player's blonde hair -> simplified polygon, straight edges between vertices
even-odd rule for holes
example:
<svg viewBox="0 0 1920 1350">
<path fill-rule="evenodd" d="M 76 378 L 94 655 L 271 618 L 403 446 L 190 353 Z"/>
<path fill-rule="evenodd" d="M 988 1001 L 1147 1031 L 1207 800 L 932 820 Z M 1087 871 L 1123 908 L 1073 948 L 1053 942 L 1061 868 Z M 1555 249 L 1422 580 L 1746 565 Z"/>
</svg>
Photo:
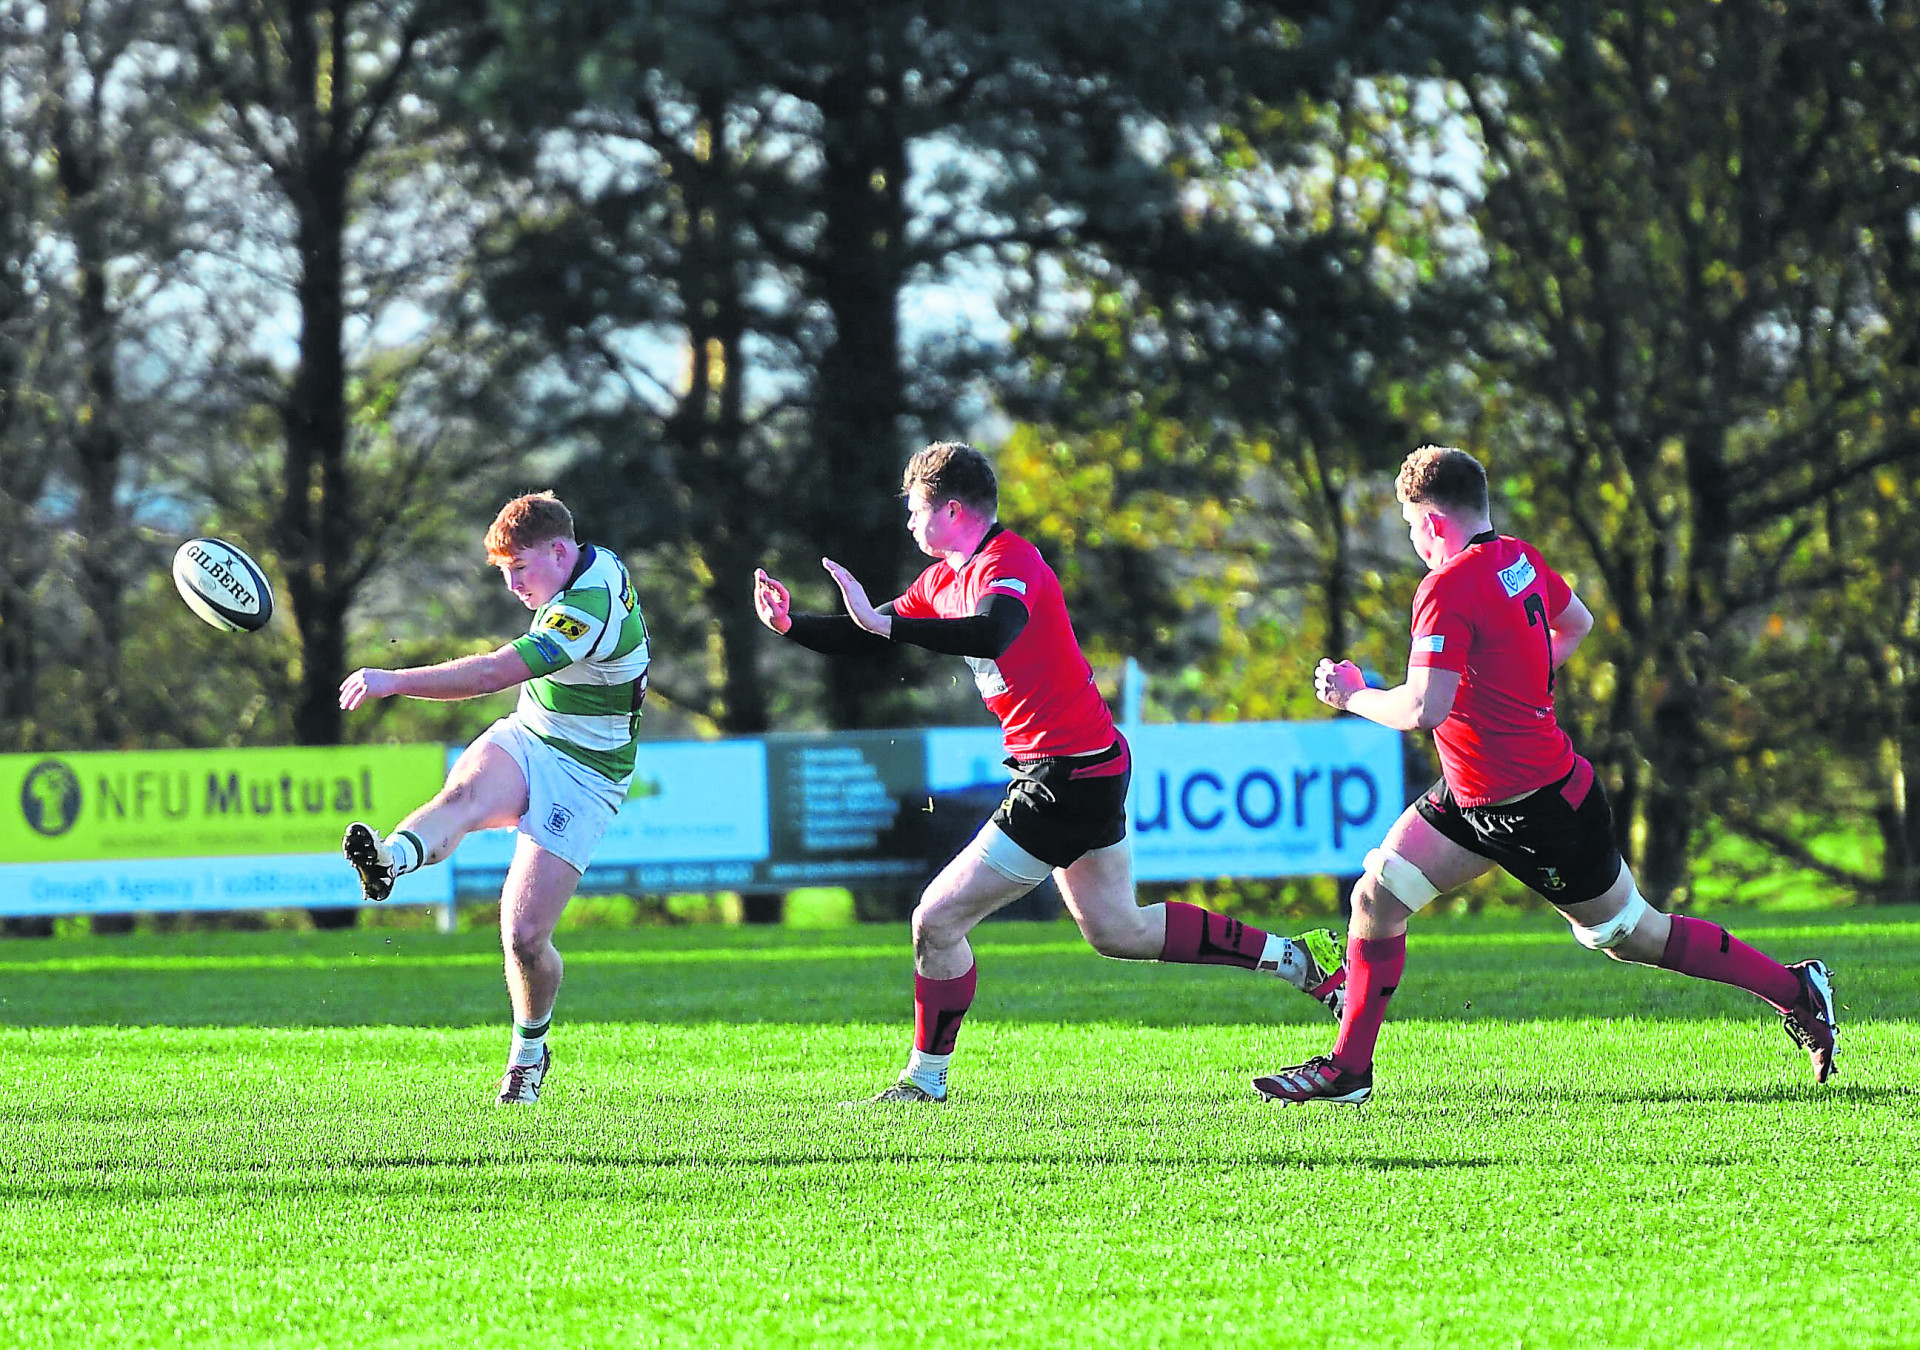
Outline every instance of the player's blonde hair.
<svg viewBox="0 0 1920 1350">
<path fill-rule="evenodd" d="M 574 540 L 574 522 L 569 510 L 551 490 L 517 497 L 506 503 L 499 511 L 486 534 L 484 543 L 489 564 L 508 562 L 515 552 L 558 539 Z"/>
<path fill-rule="evenodd" d="M 992 466 L 984 454 L 970 445 L 960 442 L 936 442 L 915 454 L 903 473 L 902 496 L 908 495 L 917 487 L 923 487 L 931 501 L 959 500 L 987 517 L 997 514 L 997 482 Z"/>
<path fill-rule="evenodd" d="M 1425 445 L 1409 454 L 1398 472 L 1395 483 L 1396 497 L 1402 502 L 1428 505 L 1445 510 L 1482 515 L 1489 511 L 1488 483 L 1484 468 L 1471 454 L 1452 447 Z"/>
</svg>

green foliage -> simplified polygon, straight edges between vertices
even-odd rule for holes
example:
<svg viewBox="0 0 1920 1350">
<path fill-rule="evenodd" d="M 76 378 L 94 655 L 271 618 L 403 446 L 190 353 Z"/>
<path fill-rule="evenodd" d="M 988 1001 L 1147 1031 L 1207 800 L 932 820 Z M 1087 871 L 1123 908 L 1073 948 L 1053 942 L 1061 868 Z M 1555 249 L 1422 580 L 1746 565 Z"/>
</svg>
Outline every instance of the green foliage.
<svg viewBox="0 0 1920 1350">
<path fill-rule="evenodd" d="M 1518 522 L 1594 596 L 1604 620 L 1574 673 L 1583 743 L 1610 766 L 1648 892 L 1685 896 L 1689 853 L 1711 808 L 1800 861 L 1768 794 L 1767 755 L 1796 760 L 1798 809 L 1821 810 L 1809 788 L 1871 781 L 1863 762 L 1826 777 L 1813 760 L 1847 752 L 1819 727 L 1820 704 L 1795 694 L 1790 668 L 1823 664 L 1838 616 L 1830 602 L 1856 571 L 1856 539 L 1844 516 L 1879 472 L 1920 463 L 1909 355 L 1920 328 L 1909 220 L 1920 192 L 1907 172 L 1890 186 L 1885 169 L 1920 152 L 1915 17 L 1905 9 L 1840 13 L 1815 2 L 1738 13 L 1704 1 L 1664 10 L 1655 23 L 1633 8 L 1514 11 L 1489 29 L 1502 69 L 1460 80 L 1487 163 L 1477 218 L 1498 318 L 1474 343 L 1479 438 Z"/>
<path fill-rule="evenodd" d="M 1081 511 L 1111 513 L 1118 523 L 1065 527 L 1057 504 L 1035 528 L 1101 561 L 1069 565 L 1069 592 L 1082 628 L 1147 664 L 1156 711 L 1187 720 L 1318 716 L 1309 674 L 1321 655 L 1349 657 L 1389 675 L 1404 664 L 1404 621 L 1418 565 L 1376 522 L 1395 508 L 1386 488 L 1412 425 L 1433 416 L 1423 366 L 1446 352 L 1452 326 L 1471 313 L 1433 242 L 1460 221 L 1430 164 L 1445 133 L 1447 107 L 1406 80 L 1345 75 L 1325 87 L 1230 87 L 1230 116 L 1203 128 L 1173 123 L 1167 170 L 1181 182 L 1182 216 L 1165 227 L 1179 244 L 1135 257 L 1120 239 L 1066 270 L 1076 300 L 1072 327 L 1038 306 L 1015 335 L 1035 386 L 1020 408 L 1032 415 L 1003 455 L 1027 494 L 1054 495 Z M 1050 493 L 1028 481 L 1050 472 L 1075 472 L 1102 491 Z"/>
<path fill-rule="evenodd" d="M 258 744 L 317 736 L 466 738 L 506 703 L 391 705 L 341 725 L 331 687 L 357 661 L 432 660 L 495 646 L 522 618 L 489 599 L 472 538 L 507 492 L 559 484 L 590 537 L 628 556 L 659 643 L 650 734 L 979 717 L 951 663 L 795 661 L 752 620 L 746 577 L 773 564 L 813 609 L 836 604 L 815 563 L 830 551 L 883 592 L 913 572 L 893 489 L 913 443 L 1014 421 L 1001 455 L 1008 517 L 1055 561 L 1106 689 L 1130 655 L 1147 667 L 1151 716 L 1181 719 L 1317 716 L 1306 674 L 1323 653 L 1398 675 L 1416 566 L 1392 516 L 1391 469 L 1420 440 L 1467 444 L 1491 461 L 1499 523 L 1538 542 L 1593 604 L 1601 624 L 1562 681 L 1562 714 L 1607 776 L 1648 890 L 1686 900 L 1716 892 L 1688 854 L 1710 848 L 1712 871 L 1793 868 L 1849 895 L 1911 899 L 1920 883 L 1920 561 L 1910 487 L 1920 443 L 1914 212 L 1920 205 L 1920 30 L 1909 7 L 1822 4 L 1490 8 L 981 2 L 947 13 L 807 1 L 767 10 L 691 0 L 627 9 L 515 0 L 484 8 L 216 4 L 0 11 L 0 746 Z M 163 582 L 170 545 L 194 531 L 230 532 L 270 569 L 285 616 L 256 639 L 224 639 L 187 621 Z M 961 292 L 1000 303 L 1014 338 L 924 317 Z M 1318 885 L 1284 883 L 1273 906 L 1317 904 Z"/>
</svg>

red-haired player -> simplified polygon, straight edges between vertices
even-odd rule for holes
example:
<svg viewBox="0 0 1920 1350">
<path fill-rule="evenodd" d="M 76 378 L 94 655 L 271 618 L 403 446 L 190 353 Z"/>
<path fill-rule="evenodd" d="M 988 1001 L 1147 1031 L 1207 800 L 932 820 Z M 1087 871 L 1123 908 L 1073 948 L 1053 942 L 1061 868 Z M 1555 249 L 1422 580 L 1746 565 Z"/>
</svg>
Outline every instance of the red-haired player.
<svg viewBox="0 0 1920 1350">
<path fill-rule="evenodd" d="M 534 614 L 528 632 L 491 652 L 425 667 L 355 670 L 340 686 L 340 708 L 351 711 L 370 699 L 398 696 L 442 700 L 463 699 L 520 687 L 518 706 L 469 745 L 434 798 L 404 818 L 385 839 L 363 821 L 349 825 L 342 846 L 369 900 L 386 900 L 400 876 L 446 859 L 468 832 L 490 828 L 517 828 L 519 838 L 502 890 L 500 917 L 506 977 L 514 1017 L 508 1064 L 496 1097 L 501 1104 L 531 1104 L 538 1099 L 553 1059 L 547 1037 L 564 966 L 551 936 L 598 844 L 629 792 L 651 651 L 644 619 L 624 563 L 604 547 L 577 544 L 571 512 L 551 491 L 519 496 L 501 508 L 485 537 L 486 555 L 510 591 Z"/>
</svg>

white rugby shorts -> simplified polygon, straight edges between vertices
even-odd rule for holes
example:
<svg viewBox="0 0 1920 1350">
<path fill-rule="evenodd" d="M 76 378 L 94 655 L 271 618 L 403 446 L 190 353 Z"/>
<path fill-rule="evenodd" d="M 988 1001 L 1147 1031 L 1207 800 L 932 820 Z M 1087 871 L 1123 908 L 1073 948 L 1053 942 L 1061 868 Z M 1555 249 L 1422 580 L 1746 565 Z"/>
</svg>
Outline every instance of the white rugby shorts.
<svg viewBox="0 0 1920 1350">
<path fill-rule="evenodd" d="M 510 716 L 494 722 L 473 744 L 492 743 L 511 755 L 521 769 L 528 788 L 529 806 L 517 823 L 517 830 L 582 873 L 627 795 L 627 785 L 614 783 L 549 745 Z"/>
</svg>

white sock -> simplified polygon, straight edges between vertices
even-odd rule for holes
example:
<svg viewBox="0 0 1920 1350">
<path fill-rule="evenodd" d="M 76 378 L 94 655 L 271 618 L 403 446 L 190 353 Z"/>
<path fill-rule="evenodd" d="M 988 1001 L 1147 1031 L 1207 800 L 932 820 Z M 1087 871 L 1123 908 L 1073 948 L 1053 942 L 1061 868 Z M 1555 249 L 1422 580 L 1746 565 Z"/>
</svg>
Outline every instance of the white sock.
<svg viewBox="0 0 1920 1350">
<path fill-rule="evenodd" d="M 423 847 L 418 837 L 409 831 L 397 831 L 384 841 L 392 858 L 396 876 L 416 870 L 423 865 L 424 857 Z"/>
<path fill-rule="evenodd" d="M 933 1096 L 946 1096 L 948 1068 L 952 1054 L 943 1055 L 926 1053 L 916 1048 L 911 1051 L 905 1074 L 908 1079 Z"/>
<path fill-rule="evenodd" d="M 542 1059 L 551 1018 L 551 1014 L 531 1026 L 515 1023 L 510 1052 L 510 1063 L 514 1065 L 537 1065 Z"/>
<path fill-rule="evenodd" d="M 1260 958 L 1258 969 L 1275 975 L 1304 990 L 1306 964 L 1296 943 L 1291 938 L 1269 932 Z"/>
</svg>

